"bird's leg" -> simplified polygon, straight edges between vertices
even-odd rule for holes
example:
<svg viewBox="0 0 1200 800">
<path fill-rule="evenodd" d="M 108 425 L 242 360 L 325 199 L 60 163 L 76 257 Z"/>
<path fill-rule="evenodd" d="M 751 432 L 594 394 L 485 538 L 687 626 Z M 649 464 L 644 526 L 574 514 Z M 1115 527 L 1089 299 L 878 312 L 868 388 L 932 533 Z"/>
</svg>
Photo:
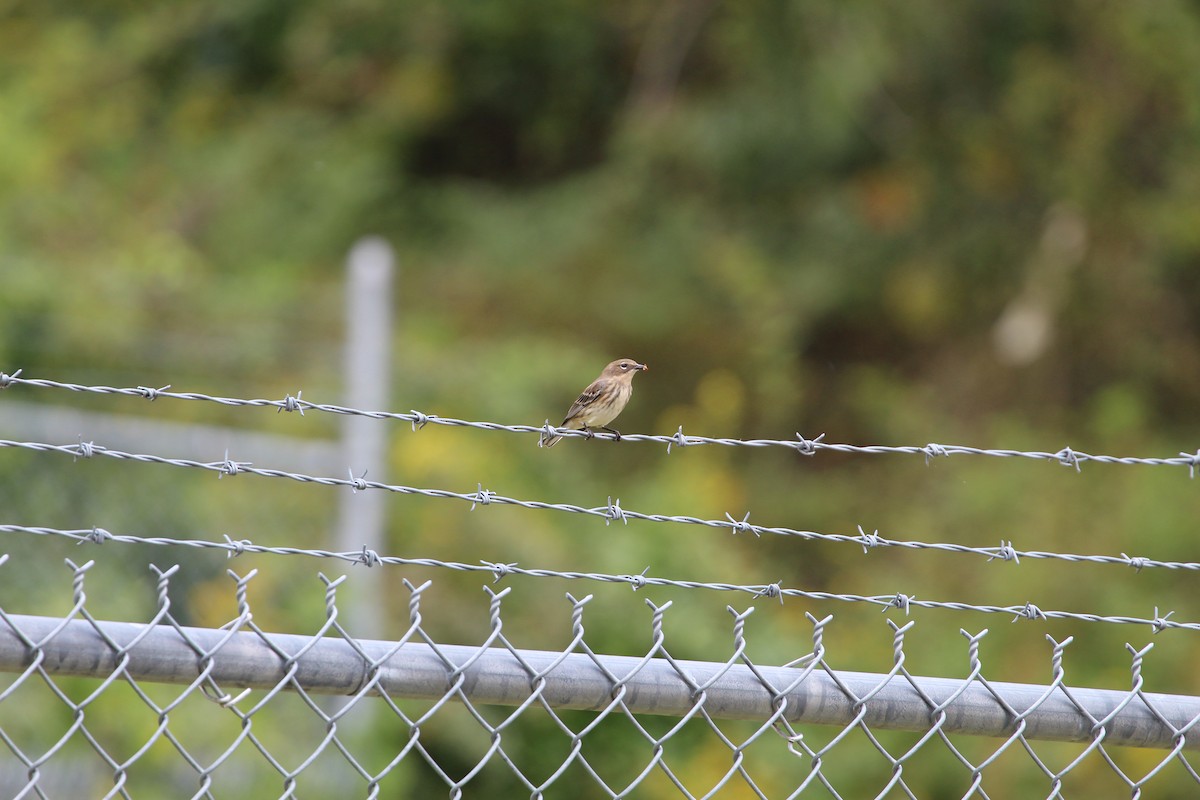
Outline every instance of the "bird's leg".
<svg viewBox="0 0 1200 800">
<path fill-rule="evenodd" d="M 585 426 L 582 429 L 585 434 L 585 438 L 590 440 L 590 439 L 594 438 L 594 433 L 589 427 Z"/>
<path fill-rule="evenodd" d="M 601 426 L 603 430 L 607 431 L 615 435 L 615 441 L 620 442 L 622 437 L 620 432 L 614 429 L 607 426 Z"/>
</svg>

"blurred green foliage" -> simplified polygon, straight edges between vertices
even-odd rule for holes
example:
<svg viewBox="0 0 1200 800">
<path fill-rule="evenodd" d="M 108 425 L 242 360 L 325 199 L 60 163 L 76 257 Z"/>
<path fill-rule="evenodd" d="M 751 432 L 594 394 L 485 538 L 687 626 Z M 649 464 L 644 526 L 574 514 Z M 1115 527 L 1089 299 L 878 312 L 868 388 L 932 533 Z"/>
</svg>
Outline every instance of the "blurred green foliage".
<svg viewBox="0 0 1200 800">
<path fill-rule="evenodd" d="M 72 381 L 161 386 L 243 396 L 341 399 L 342 254 L 364 232 L 384 233 L 399 251 L 394 408 L 515 423 L 553 422 L 606 361 L 625 354 L 649 362 L 621 429 L 787 439 L 795 431 L 858 444 L 952 443 L 1161 456 L 1194 449 L 1200 381 L 1200 16 L 1194 4 L 756 2 L 345 2 L 261 0 L 230 4 L 195 1 L 168 4 L 8 2 L 0 5 L 0 369 Z M 383 425 L 393 482 L 596 506 L 610 496 L 639 511 L 752 521 L 841 534 L 875 529 L 892 538 L 1194 561 L 1195 491 L 1180 470 L 959 459 L 801 457 L 783 452 L 568 442 L 549 452 L 518 436 Z M 642 523 L 606 527 L 567 515 L 389 497 L 391 554 L 569 569 L 794 587 L 1149 617 L 1155 607 L 1200 619 L 1192 575 L 1024 560 L 1019 566 L 954 555 L 873 550 Z M 216 540 L 224 533 L 266 545 L 327 546 L 334 491 L 173 473 L 139 465 L 72 463 L 8 452 L 0 456 L 0 507 L 10 521 Z M 674 656 L 721 659 L 731 646 L 724 604 L 760 606 L 749 631 L 753 658 L 781 664 L 807 648 L 805 612 L 835 614 L 830 663 L 844 669 L 887 670 L 892 636 L 874 609 L 677 592 L 530 581 L 517 584 L 504 630 L 518 646 L 556 648 L 570 640 L 564 591 L 597 594 L 587 617 L 592 648 L 642 654 L 650 639 L 640 598 L 677 601 L 666 623 Z M 957 629 L 993 628 L 983 647 L 990 678 L 1046 681 L 1050 664 L 1043 634 L 1077 637 L 1066 663 L 1079 683 L 1119 687 L 1129 680 L 1124 641 L 1144 646 L 1150 631 L 914 611 L 913 673 L 965 675 L 965 649 Z M 115 617 L 154 607 L 148 563 L 186 563 L 176 588 L 184 621 L 218 625 L 234 615 L 226 560 L 210 553 L 64 548 L 53 542 L 13 539 L 6 591 L 26 599 L 53 574 L 60 588 L 22 613 L 62 613 L 70 601 L 60 558 L 93 559 Z M 445 641 L 478 642 L 488 622 L 478 577 L 390 570 L 387 600 L 397 633 L 407 624 L 403 578 L 436 581 L 426 617 Z M 314 630 L 324 605 L 314 572 L 330 565 L 262 558 L 233 562 L 240 573 L 260 567 L 254 590 L 266 628 Z M 332 421 L 161 402 L 138 413 L 328 437 Z M 1176 631 L 1162 636 L 1147 666 L 1161 690 L 1194 693 L 1194 647 Z M 1075 794 L 1107 790 L 1111 770 L 1073 771 Z M 712 759 L 711 741 L 681 737 L 681 764 Z M 1039 792 L 995 767 L 996 795 Z M 852 795 L 879 790 L 871 775 L 839 776 Z M 443 791 L 405 770 L 405 792 Z M 503 772 L 483 772 L 488 793 L 508 792 Z M 72 400 L 130 413 L 134 401 Z M 438 755 L 471 766 L 448 737 Z M 394 730 L 380 741 L 380 755 L 406 735 Z"/>
</svg>

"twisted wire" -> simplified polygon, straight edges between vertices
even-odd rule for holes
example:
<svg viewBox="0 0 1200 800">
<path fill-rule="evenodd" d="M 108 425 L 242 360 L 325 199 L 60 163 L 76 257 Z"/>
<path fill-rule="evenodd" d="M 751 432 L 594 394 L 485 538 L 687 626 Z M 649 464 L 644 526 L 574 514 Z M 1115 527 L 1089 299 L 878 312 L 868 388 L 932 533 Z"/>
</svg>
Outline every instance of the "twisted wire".
<svg viewBox="0 0 1200 800">
<path fill-rule="evenodd" d="M 1081 465 L 1091 462 L 1104 464 L 1187 467 L 1193 479 L 1200 464 L 1200 449 L 1168 457 L 1142 457 L 1093 454 L 1064 447 L 1055 451 L 985 448 L 965 445 L 930 443 L 923 445 L 859 445 L 824 441 L 825 433 L 810 439 L 797 432 L 794 439 L 712 437 L 685 434 L 681 427 L 672 435 L 621 434 L 620 441 L 665 444 L 669 453 L 675 447 L 714 445 L 737 447 L 783 447 L 807 456 L 828 452 L 861 455 L 920 455 L 927 463 L 934 458 L 965 455 L 1052 461 L 1080 472 Z M 542 425 L 507 424 L 488 421 L 473 421 L 425 413 L 420 411 L 398 412 L 359 409 L 335 404 L 317 403 L 301 399 L 302 392 L 279 399 L 250 399 L 216 396 L 203 393 L 170 391 L 170 387 L 117 387 L 81 384 L 44 379 L 20 378 L 21 369 L 11 374 L 0 372 L 0 390 L 16 386 L 65 390 L 71 392 L 136 397 L 153 401 L 161 398 L 188 401 L 208 402 L 230 407 L 261 407 L 303 414 L 308 411 L 410 423 L 414 431 L 429 425 L 436 425 L 515 433 L 615 440 L 614 434 L 585 432 L 552 427 L 547 419 Z"/>
</svg>

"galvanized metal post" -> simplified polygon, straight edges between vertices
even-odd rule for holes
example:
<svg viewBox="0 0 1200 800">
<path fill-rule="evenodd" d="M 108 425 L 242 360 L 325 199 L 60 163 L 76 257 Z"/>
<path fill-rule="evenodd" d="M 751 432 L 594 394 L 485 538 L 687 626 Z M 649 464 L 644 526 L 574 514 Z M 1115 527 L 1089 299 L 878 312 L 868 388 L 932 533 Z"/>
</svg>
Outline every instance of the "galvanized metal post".
<svg viewBox="0 0 1200 800">
<path fill-rule="evenodd" d="M 385 410 L 389 402 L 392 283 L 395 261 L 392 247 L 380 237 L 365 237 L 354 244 L 347 258 L 345 373 L 347 406 L 360 409 Z M 341 497 L 336 545 L 340 551 L 370 550 L 379 553 L 384 546 L 387 494 L 378 491 L 344 492 Z M 347 583 L 339 600 L 343 624 L 358 638 L 384 638 L 380 571 L 357 566 L 354 580 Z M 343 419 L 344 459 L 355 477 L 368 476 L 371 480 L 385 481 L 387 423 L 354 414 Z"/>
</svg>

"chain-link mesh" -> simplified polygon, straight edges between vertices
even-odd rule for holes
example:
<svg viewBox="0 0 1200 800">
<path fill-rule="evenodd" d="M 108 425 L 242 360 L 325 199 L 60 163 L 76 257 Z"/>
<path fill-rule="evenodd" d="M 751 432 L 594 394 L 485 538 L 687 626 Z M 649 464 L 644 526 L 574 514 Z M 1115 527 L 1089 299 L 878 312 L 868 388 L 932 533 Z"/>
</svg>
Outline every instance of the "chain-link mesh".
<svg viewBox="0 0 1200 800">
<path fill-rule="evenodd" d="M 376 797 L 436 788 L 450 796 L 794 796 L 811 789 L 815 796 L 930 796 L 921 788 L 932 767 L 953 764 L 955 796 L 1011 796 L 1012 787 L 1041 784 L 1040 795 L 1061 796 L 1073 779 L 1090 788 L 1101 772 L 1134 796 L 1163 772 L 1162 785 L 1200 787 L 1188 753 L 1200 747 L 1200 698 L 1151 694 L 1143 686 L 1143 650 L 1131 649 L 1131 687 L 1106 691 L 1068 687 L 1062 658 L 1069 643 L 1049 641 L 1046 652 L 1053 679 L 1045 686 L 992 682 L 979 655 L 984 633 L 965 637 L 962 678 L 915 677 L 906 669 L 905 636 L 914 624 L 892 624 L 893 667 L 880 675 L 839 671 L 823 640 L 831 620 L 809 616 L 811 645 L 788 667 L 763 667 L 749 658 L 746 625 L 753 611 L 732 612 L 728 654 L 719 661 L 675 659 L 663 625 L 671 604 L 647 604 L 648 647 L 642 656 L 601 655 L 588 646 L 587 598 L 573 598 L 552 615 L 569 616 L 571 636 L 559 651 L 520 649 L 503 632 L 503 603 L 511 589 L 489 591 L 488 634 L 475 646 L 441 644 L 422 619 L 422 599 L 430 584 L 408 585 L 408 629 L 393 641 L 357 641 L 339 620 L 337 591 L 344 578 L 324 580 L 325 620 L 310 636 L 267 633 L 256 623 L 247 590 L 254 575 L 231 575 L 238 613 L 219 629 L 179 625 L 168 592 L 179 568 L 157 571 L 156 611 L 140 624 L 97 620 L 88 610 L 87 563 L 73 568 L 72 607 L 62 618 L 0 613 L 0 738 L 4 746 L 0 791 L 14 797 L 257 796 L 323 796 L 337 787 L 353 796 Z M 375 741 L 362 742 L 352 725 L 356 713 L 385 716 L 371 728 Z"/>
</svg>

